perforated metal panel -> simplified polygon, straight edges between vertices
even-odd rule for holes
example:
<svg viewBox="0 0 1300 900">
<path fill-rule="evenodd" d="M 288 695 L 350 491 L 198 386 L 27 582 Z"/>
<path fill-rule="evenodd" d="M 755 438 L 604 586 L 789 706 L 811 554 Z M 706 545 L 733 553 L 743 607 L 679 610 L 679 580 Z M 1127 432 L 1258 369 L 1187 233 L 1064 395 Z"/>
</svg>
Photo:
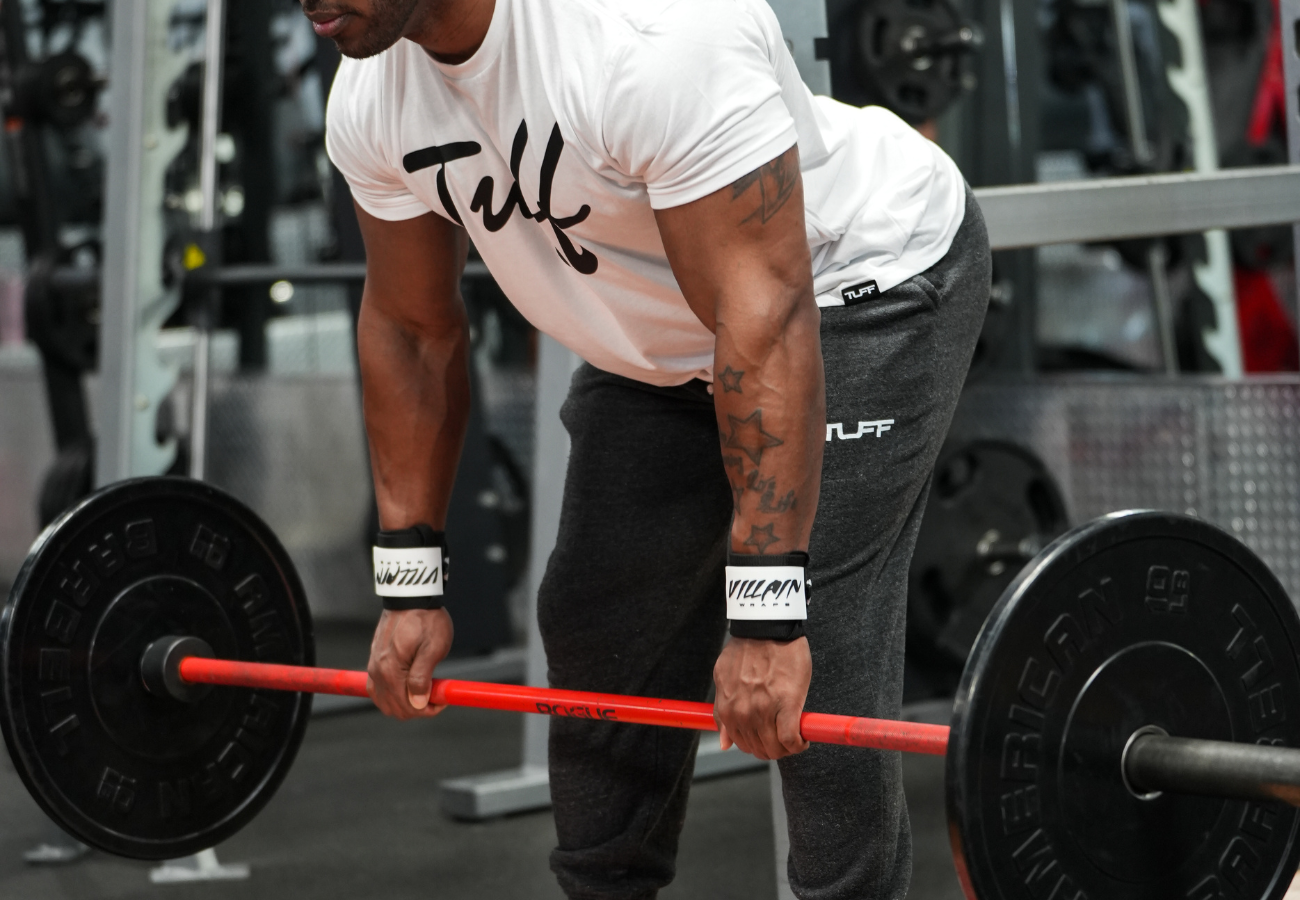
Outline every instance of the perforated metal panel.
<svg viewBox="0 0 1300 900">
<path fill-rule="evenodd" d="M 1027 383 L 988 381 L 966 389 L 952 427 L 953 436 L 998 438 L 1022 443 L 1035 451 L 1059 480 L 1074 522 L 1127 508 L 1158 508 L 1196 515 L 1227 529 L 1260 554 L 1296 600 L 1300 600 L 1300 380 L 1292 376 L 1237 382 L 1114 378 L 1080 379 L 1076 377 Z"/>
</svg>

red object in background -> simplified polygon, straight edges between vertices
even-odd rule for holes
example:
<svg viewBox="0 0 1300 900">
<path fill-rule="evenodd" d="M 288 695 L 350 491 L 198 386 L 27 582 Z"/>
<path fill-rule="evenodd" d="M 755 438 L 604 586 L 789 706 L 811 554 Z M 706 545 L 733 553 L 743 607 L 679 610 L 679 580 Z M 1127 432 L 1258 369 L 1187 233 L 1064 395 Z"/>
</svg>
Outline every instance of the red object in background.
<svg viewBox="0 0 1300 900">
<path fill-rule="evenodd" d="M 1267 272 L 1237 268 L 1234 272 L 1234 283 L 1237 301 L 1237 311 L 1244 370 L 1249 373 L 1300 371 L 1300 346 L 1295 329 L 1283 309 L 1272 281 Z"/>
<path fill-rule="evenodd" d="M 559 716 L 714 731 L 713 706 L 703 703 L 475 682 L 433 679 L 430 704 L 484 708 Z M 179 674 L 185 682 L 366 697 L 366 672 L 186 657 L 179 663 Z M 801 733 L 807 741 L 889 750 L 944 755 L 947 749 L 950 728 L 938 725 L 805 712 L 801 719 Z"/>
<path fill-rule="evenodd" d="M 1274 20 L 1269 36 L 1265 59 L 1262 68 L 1247 133 L 1248 144 L 1256 147 L 1265 143 L 1273 132 L 1275 123 L 1286 123 L 1286 86 L 1283 69 L 1283 61 L 1278 2 L 1274 0 Z"/>
<path fill-rule="evenodd" d="M 1272 280 L 1267 271 L 1239 268 L 1233 270 L 1244 371 L 1258 373 L 1300 370 L 1300 348 L 1297 343 L 1297 332 L 1284 311 Z M 1257 147 L 1265 144 L 1277 129 L 1284 133 L 1286 124 L 1286 83 L 1284 78 L 1279 3 L 1273 0 L 1274 17 L 1246 136 L 1248 144 Z"/>
</svg>

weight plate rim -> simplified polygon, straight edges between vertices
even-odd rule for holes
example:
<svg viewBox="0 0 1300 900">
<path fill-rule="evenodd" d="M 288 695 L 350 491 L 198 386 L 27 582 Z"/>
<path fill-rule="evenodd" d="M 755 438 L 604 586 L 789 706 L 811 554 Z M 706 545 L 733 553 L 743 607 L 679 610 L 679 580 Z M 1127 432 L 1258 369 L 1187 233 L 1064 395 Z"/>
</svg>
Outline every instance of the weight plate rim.
<svg viewBox="0 0 1300 900">
<path fill-rule="evenodd" d="M 1266 593 L 1275 593 L 1287 599 L 1294 612 L 1294 602 L 1280 581 L 1257 554 L 1231 533 L 1203 519 L 1166 510 L 1130 509 L 1110 513 L 1071 528 L 1049 544 L 1011 582 L 993 608 L 977 636 L 955 696 L 950 726 L 949 750 L 945 762 L 945 801 L 951 850 L 959 881 L 967 900 L 1004 900 L 996 885 L 979 883 L 968 865 L 968 842 L 978 851 L 978 842 L 969 842 L 971 798 L 961 791 L 960 768 L 969 756 L 972 732 L 978 724 L 968 713 L 987 685 L 975 663 L 996 647 L 1029 582 L 1057 567 L 1069 568 L 1096 553 L 1144 536 L 1133 533 L 1142 526 L 1162 523 L 1183 531 L 1182 539 L 1198 541 L 1233 561 Z M 1289 838 L 1291 845 L 1278 872 L 1293 872 L 1300 863 L 1300 817 L 1296 817 Z M 1300 615 L 1283 616 L 1284 633 L 1293 651 L 1300 653 Z M 1277 877 L 1261 900 L 1275 900 L 1284 894 L 1290 878 Z"/>
<path fill-rule="evenodd" d="M 0 731 L 25 789 L 45 814 L 79 840 L 95 848 L 121 857 L 151 861 L 181 858 L 215 846 L 227 840 L 256 818 L 278 791 L 294 763 L 309 724 L 313 694 L 296 694 L 295 724 L 259 792 L 231 811 L 220 826 L 165 841 L 134 839 L 128 844 L 83 828 L 83 821 L 71 821 L 35 782 L 34 772 L 42 764 L 33 744 L 13 732 L 15 707 L 11 691 L 12 642 L 16 602 L 66 521 L 94 507 L 109 507 L 153 494 L 189 496 L 206 503 L 217 501 L 230 516 L 240 519 L 278 564 L 295 599 L 300 623 L 304 665 L 315 665 L 314 623 L 303 584 L 289 554 L 271 528 L 248 505 L 211 484 L 179 476 L 148 476 L 118 481 L 102 487 L 64 511 L 39 534 L 20 567 L 0 615 Z"/>
</svg>

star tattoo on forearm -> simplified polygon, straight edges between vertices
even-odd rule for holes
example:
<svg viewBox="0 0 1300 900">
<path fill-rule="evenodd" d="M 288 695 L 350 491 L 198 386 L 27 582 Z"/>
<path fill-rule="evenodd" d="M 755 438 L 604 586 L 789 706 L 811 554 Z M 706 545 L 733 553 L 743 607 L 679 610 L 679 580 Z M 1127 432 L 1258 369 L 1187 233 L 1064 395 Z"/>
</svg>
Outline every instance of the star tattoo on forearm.
<svg viewBox="0 0 1300 900">
<path fill-rule="evenodd" d="M 756 466 L 760 465 L 764 451 L 770 448 L 782 445 L 785 441 L 764 431 L 762 427 L 762 409 L 757 409 L 744 419 L 730 414 L 727 417 L 732 432 L 724 439 L 724 447 L 741 450 Z"/>
<path fill-rule="evenodd" d="M 718 375 L 721 382 L 725 393 L 729 393 L 733 392 L 744 394 L 741 385 L 741 380 L 746 372 L 733 370 L 729 365 Z"/>
<path fill-rule="evenodd" d="M 751 526 L 751 533 L 748 539 L 744 541 L 742 546 L 755 546 L 757 554 L 762 555 L 768 546 L 781 540 L 779 536 L 774 534 L 774 523 L 769 523 L 761 528 L 757 526 Z"/>
</svg>

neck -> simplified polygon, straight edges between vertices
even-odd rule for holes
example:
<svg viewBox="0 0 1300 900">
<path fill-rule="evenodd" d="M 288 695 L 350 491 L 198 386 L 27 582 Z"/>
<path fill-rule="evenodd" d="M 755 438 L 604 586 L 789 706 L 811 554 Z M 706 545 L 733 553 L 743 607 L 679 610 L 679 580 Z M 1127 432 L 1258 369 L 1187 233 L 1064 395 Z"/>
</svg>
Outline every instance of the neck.
<svg viewBox="0 0 1300 900">
<path fill-rule="evenodd" d="M 426 2 L 413 18 L 405 37 L 419 45 L 434 58 L 440 62 L 453 65 L 465 62 L 475 53 L 485 38 L 492 20 L 496 0 L 440 0 L 440 2 Z"/>
</svg>

